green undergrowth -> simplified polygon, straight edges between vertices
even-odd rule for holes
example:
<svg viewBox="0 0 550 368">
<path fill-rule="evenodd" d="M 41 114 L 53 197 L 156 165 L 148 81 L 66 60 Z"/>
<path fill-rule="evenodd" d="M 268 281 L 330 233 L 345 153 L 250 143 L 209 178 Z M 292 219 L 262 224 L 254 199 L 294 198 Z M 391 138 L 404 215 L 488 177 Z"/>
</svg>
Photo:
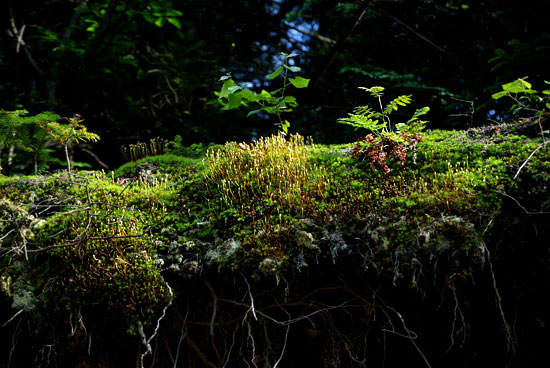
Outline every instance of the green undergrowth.
<svg viewBox="0 0 550 368">
<path fill-rule="evenodd" d="M 48 299 L 73 305 L 100 306 L 130 319 L 151 315 L 167 302 L 169 295 L 163 276 L 165 271 L 187 278 L 225 268 L 237 270 L 258 279 L 299 271 L 313 262 L 360 262 L 363 267 L 412 286 L 417 285 L 423 269 L 443 258 L 456 273 L 481 259 L 484 236 L 493 218 L 500 211 L 505 195 L 542 194 L 549 206 L 548 187 L 550 182 L 549 151 L 546 146 L 532 154 L 540 144 L 539 140 L 509 133 L 470 130 L 466 132 L 450 131 L 429 131 L 418 145 L 416 162 L 388 159 L 389 173 L 351 156 L 352 145 L 316 145 L 298 135 L 266 137 L 251 143 L 229 143 L 187 156 L 172 154 L 148 157 L 124 165 L 114 172 L 76 172 L 72 180 L 64 172 L 48 176 L 0 177 L 0 241 L 2 290 L 12 297 L 16 308 L 32 310 L 45 295 L 56 296 Z M 24 274 L 18 271 L 26 262 L 31 266 Z"/>
</svg>

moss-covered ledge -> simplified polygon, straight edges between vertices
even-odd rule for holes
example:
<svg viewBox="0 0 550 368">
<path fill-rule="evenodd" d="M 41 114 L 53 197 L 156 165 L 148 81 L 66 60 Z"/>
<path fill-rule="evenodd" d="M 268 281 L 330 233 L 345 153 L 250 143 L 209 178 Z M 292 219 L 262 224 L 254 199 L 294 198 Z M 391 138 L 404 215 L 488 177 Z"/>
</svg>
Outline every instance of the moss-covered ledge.
<svg viewBox="0 0 550 368">
<path fill-rule="evenodd" d="M 548 277 L 548 213 L 550 209 L 550 151 L 527 125 L 505 125 L 465 131 L 432 131 L 425 134 L 413 159 L 411 152 L 404 163 L 390 160 L 388 173 L 368 161 L 352 157 L 353 145 L 324 146 L 306 143 L 301 136 L 264 138 L 252 144 L 235 143 L 150 157 L 124 165 L 113 173 L 79 172 L 72 179 L 63 173 L 34 177 L 0 177 L 0 222 L 2 341 L 0 365 L 89 366 L 131 366 L 154 362 L 159 366 L 320 366 L 361 366 L 385 362 L 391 366 L 407 360 L 417 365 L 475 366 L 485 359 L 524 363 L 533 356 L 522 350 L 538 332 L 534 317 L 542 327 L 550 316 L 540 307 L 518 319 L 534 325 L 529 328 L 512 324 L 514 313 L 525 309 L 522 282 L 535 282 L 536 294 L 550 291 L 540 280 Z M 496 349 L 484 349 L 476 344 L 488 337 L 495 340 Z M 514 260 L 525 267 L 526 274 L 508 268 Z M 529 269 L 530 260 L 540 263 Z M 485 322 L 488 330 L 477 328 Z"/>
</svg>

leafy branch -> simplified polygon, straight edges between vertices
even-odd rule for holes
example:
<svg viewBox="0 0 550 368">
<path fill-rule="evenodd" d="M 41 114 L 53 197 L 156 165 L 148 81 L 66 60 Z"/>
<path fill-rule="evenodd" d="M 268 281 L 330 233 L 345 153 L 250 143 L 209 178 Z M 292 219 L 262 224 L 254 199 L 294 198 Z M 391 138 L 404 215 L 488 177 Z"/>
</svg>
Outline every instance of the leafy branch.
<svg viewBox="0 0 550 368">
<path fill-rule="evenodd" d="M 48 161 L 48 153 L 45 147 L 47 136 L 46 132 L 42 129 L 36 129 L 40 124 L 49 125 L 59 119 L 60 116 L 50 112 L 45 112 L 32 116 L 27 116 L 28 110 L 18 110 L 10 111 L 0 110 L 0 173 L 2 170 L 1 159 L 1 155 L 4 148 L 9 148 L 8 159 L 8 166 L 10 165 L 15 150 L 33 153 L 34 171 L 35 175 L 38 175 L 39 165 L 39 161 Z"/>
<path fill-rule="evenodd" d="M 532 84 L 527 81 L 527 77 L 523 77 L 515 80 L 515 81 L 502 85 L 502 91 L 496 93 L 492 95 L 493 99 L 497 100 L 503 97 L 511 98 L 514 102 L 509 110 L 517 117 L 518 117 L 522 111 L 526 111 L 531 114 L 535 114 L 541 133 L 544 145 L 546 144 L 545 135 L 550 133 L 550 131 L 543 129 L 541 121 L 543 116 L 548 116 L 550 109 L 550 90 L 543 90 L 542 92 L 543 96 L 540 96 L 537 90 L 532 89 Z M 550 81 L 545 81 L 545 84 L 550 85 Z"/>
<path fill-rule="evenodd" d="M 289 60 L 298 54 L 283 54 L 283 63 L 272 73 L 266 76 L 272 80 L 278 77 L 282 77 L 283 81 L 282 87 L 270 92 L 263 89 L 259 94 L 242 86 L 237 85 L 229 73 L 219 79 L 224 82 L 222 88 L 218 94 L 218 98 L 223 106 L 223 110 L 229 110 L 238 108 L 242 106 L 251 110 L 246 116 L 250 116 L 261 112 L 276 115 L 278 120 L 276 125 L 280 127 L 284 133 L 288 133 L 289 124 L 288 120 L 283 120 L 281 116 L 284 112 L 289 112 L 298 105 L 296 98 L 293 96 L 286 95 L 287 88 L 293 86 L 300 89 L 308 86 L 310 80 L 300 76 L 290 77 L 289 73 L 296 73 L 301 72 L 301 68 L 297 66 L 293 66 L 289 65 Z"/>
</svg>

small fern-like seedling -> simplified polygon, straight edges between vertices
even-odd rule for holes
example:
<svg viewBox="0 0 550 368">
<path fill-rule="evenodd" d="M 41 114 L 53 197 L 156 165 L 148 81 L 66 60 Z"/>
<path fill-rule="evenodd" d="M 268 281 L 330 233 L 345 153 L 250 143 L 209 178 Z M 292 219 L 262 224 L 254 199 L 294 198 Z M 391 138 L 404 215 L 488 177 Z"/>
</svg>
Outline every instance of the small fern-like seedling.
<svg viewBox="0 0 550 368">
<path fill-rule="evenodd" d="M 423 139 L 418 134 L 425 128 L 426 122 L 419 118 L 430 110 L 428 106 L 416 110 L 410 119 L 405 123 L 401 122 L 393 125 L 389 116 L 400 108 L 411 104 L 412 100 L 410 95 L 401 95 L 394 99 L 384 106 L 382 102 L 384 87 L 376 86 L 370 88 L 358 87 L 369 93 L 378 100 L 379 110 L 374 109 L 368 105 L 356 107 L 353 112 L 346 118 L 339 118 L 338 122 L 352 126 L 358 129 L 366 129 L 372 133 L 359 139 L 354 149 L 354 156 L 361 159 L 369 158 L 371 165 L 377 164 L 387 172 L 391 171 L 386 161 L 388 157 L 395 157 L 404 165 L 407 152 L 413 152 L 413 162 L 416 158 L 416 144 Z"/>
<path fill-rule="evenodd" d="M 71 164 L 68 147 L 71 142 L 88 141 L 96 142 L 100 139 L 99 135 L 88 131 L 86 127 L 82 124 L 83 120 L 80 115 L 76 114 L 73 117 L 64 119 L 68 120 L 69 124 L 62 124 L 55 122 L 40 122 L 40 126 L 47 131 L 54 141 L 63 145 L 67 162 L 68 175 L 71 176 Z"/>
</svg>

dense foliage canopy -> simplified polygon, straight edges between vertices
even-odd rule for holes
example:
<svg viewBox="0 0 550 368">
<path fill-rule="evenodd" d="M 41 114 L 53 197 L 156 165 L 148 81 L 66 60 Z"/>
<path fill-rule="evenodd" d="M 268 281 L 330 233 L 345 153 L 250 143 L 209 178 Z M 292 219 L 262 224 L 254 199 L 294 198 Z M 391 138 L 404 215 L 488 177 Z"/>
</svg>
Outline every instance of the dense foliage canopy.
<svg viewBox="0 0 550 368">
<path fill-rule="evenodd" d="M 300 54 L 296 61 L 311 80 L 309 88 L 296 92 L 300 105 L 289 118 L 293 123 L 292 130 L 315 137 L 318 142 L 354 140 L 357 134 L 333 123 L 365 100 L 358 86 L 384 85 L 392 95 L 413 94 L 418 106 L 429 105 L 431 128 L 477 126 L 503 117 L 490 98 L 502 83 L 527 76 L 535 83 L 542 83 L 550 60 L 550 41 L 541 1 L 399 0 L 370 0 L 341 2 L 326 0 L 223 1 L 219 0 L 90 1 L 84 0 L 6 0 L 1 4 L 0 29 L 0 110 L 28 109 L 32 114 L 48 110 L 63 116 L 82 115 L 90 129 L 103 137 L 98 146 L 99 158 L 113 166 L 121 163 L 120 145 L 157 137 L 172 138 L 179 133 L 187 143 L 251 138 L 275 129 L 262 114 L 248 119 L 239 111 L 220 113 L 214 92 L 222 86 L 218 78 L 226 73 L 255 90 L 280 88 L 280 82 L 266 78 L 281 61 L 280 52 Z"/>
</svg>

